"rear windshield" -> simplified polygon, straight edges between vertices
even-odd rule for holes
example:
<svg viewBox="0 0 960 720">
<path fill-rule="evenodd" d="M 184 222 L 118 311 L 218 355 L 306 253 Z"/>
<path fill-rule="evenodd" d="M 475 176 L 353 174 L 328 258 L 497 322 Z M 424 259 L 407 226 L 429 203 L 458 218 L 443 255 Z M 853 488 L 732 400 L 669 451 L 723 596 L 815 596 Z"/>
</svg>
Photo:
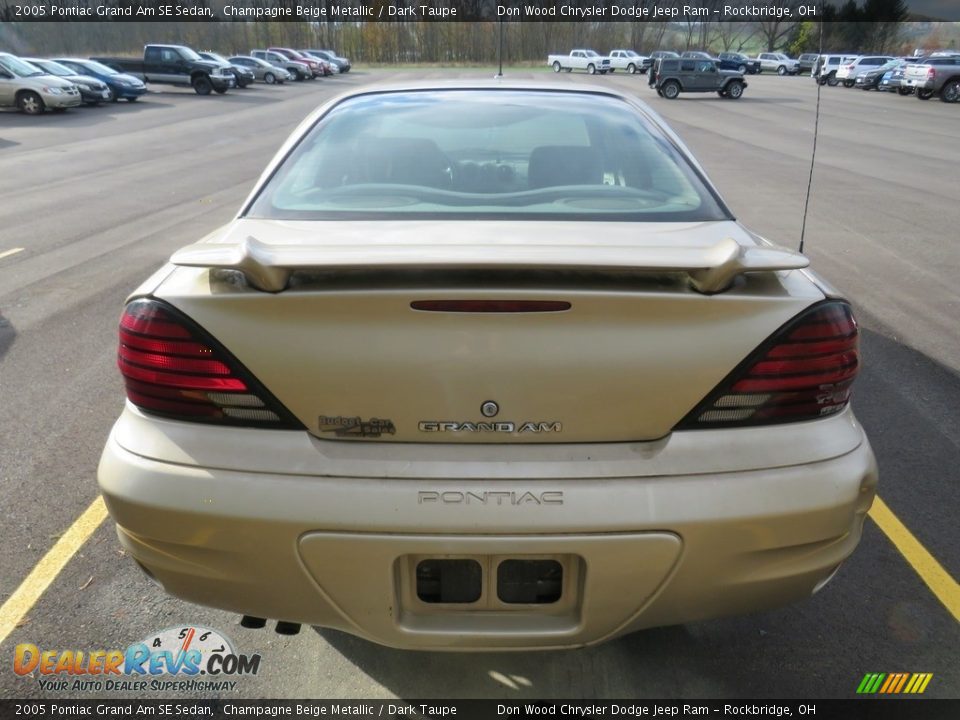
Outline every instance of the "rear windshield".
<svg viewBox="0 0 960 720">
<path fill-rule="evenodd" d="M 407 218 L 412 216 L 485 218 L 644 219 L 688 221 L 726 219 L 730 217 L 687 160 L 639 111 L 620 99 L 586 93 L 498 90 L 455 90 L 372 94 L 346 100 L 325 115 L 307 134 L 258 195 L 246 214 L 251 217 L 286 219 Z"/>
</svg>

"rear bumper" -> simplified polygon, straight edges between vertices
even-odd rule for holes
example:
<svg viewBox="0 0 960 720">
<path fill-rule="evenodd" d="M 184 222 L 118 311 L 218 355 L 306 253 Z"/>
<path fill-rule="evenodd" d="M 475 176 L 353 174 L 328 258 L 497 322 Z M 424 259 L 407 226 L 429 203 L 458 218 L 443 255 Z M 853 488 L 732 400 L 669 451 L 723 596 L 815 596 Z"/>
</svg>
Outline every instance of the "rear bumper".
<svg viewBox="0 0 960 720">
<path fill-rule="evenodd" d="M 170 593 L 190 601 L 246 614 L 333 627 L 394 647 L 444 649 L 558 648 L 591 644 L 647 627 L 680 623 L 783 605 L 815 593 L 857 545 L 878 477 L 871 449 L 858 425 L 859 441 L 849 451 L 826 460 L 758 470 L 639 477 L 645 458 L 635 453 L 636 476 L 611 476 L 608 464 L 591 477 L 589 457 L 560 479 L 547 479 L 551 466 L 530 464 L 511 478 L 476 480 L 478 467 L 470 467 L 471 478 L 349 477 L 321 474 L 248 472 L 149 459 L 122 446 L 124 423 L 137 421 L 128 411 L 113 430 L 100 463 L 99 483 L 125 549 Z M 483 568 L 482 597 L 470 606 L 424 603 L 415 594 L 414 567 L 421 558 L 474 558 Z M 499 601 L 494 588 L 498 563 L 504 559 L 554 558 L 564 569 L 561 600 L 549 605 L 508 605 Z"/>
</svg>

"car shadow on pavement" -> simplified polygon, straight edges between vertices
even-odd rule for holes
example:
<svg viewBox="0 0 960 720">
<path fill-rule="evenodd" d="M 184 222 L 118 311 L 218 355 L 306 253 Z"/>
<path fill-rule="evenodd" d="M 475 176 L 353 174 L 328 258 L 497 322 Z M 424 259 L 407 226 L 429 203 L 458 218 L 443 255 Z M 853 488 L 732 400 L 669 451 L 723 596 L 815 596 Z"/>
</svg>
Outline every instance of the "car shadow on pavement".
<svg viewBox="0 0 960 720">
<path fill-rule="evenodd" d="M 16 336 L 16 332 L 8 319 L 0 312 L 0 361 L 13 343 Z"/>
<path fill-rule="evenodd" d="M 48 112 L 38 115 L 26 115 L 16 112 L 5 114 L 3 123 L 4 127 L 19 128 L 59 128 L 86 127 L 116 120 L 115 115 L 155 111 L 172 107 L 170 103 L 158 102 L 147 98 L 131 103 L 123 100 L 116 103 L 105 103 L 92 107 L 83 106 L 69 109 L 63 112 Z"/>
</svg>

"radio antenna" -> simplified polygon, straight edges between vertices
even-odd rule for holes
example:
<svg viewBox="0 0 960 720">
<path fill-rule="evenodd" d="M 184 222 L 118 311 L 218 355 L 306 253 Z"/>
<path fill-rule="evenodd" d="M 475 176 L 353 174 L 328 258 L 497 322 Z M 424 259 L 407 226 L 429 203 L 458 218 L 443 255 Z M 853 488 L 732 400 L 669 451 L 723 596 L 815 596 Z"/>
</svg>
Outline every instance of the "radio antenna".
<svg viewBox="0 0 960 720">
<path fill-rule="evenodd" d="M 817 68 L 817 73 L 816 77 L 817 87 L 814 134 L 809 173 L 803 213 L 799 248 L 799 252 L 803 253 L 804 247 L 806 223 L 811 193 L 819 125 L 821 93 L 823 84 L 820 73 L 826 64 L 823 60 L 823 19 L 819 23 L 819 30 Z"/>
<path fill-rule="evenodd" d="M 498 72 L 496 78 L 503 78 L 503 63 L 502 59 L 503 45 L 503 23 L 502 19 L 498 19 Z"/>
</svg>

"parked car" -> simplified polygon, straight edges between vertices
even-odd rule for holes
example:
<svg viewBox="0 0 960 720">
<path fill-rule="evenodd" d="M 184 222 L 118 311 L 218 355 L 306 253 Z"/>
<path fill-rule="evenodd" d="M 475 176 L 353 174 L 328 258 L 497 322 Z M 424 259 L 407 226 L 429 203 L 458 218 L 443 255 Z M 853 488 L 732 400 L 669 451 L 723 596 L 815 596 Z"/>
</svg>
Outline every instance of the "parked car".
<svg viewBox="0 0 960 720">
<path fill-rule="evenodd" d="M 126 57 L 95 57 L 91 59 L 120 71 L 134 76 L 146 83 L 186 86 L 192 87 L 198 95 L 209 95 L 212 91 L 221 95 L 237 85 L 233 72 L 219 64 L 202 58 L 197 52 L 186 46 L 181 45 L 149 44 L 144 47 L 143 60 Z"/>
<path fill-rule="evenodd" d="M 850 305 L 812 271 L 805 256 L 762 239 L 741 225 L 679 138 L 633 94 L 555 85 L 474 82 L 358 89 L 315 110 L 283 145 L 232 222 L 173 255 L 168 265 L 129 296 L 120 321 L 118 362 L 127 402 L 107 441 L 98 470 L 99 486 L 125 552 L 158 584 L 181 599 L 244 614 L 244 625 L 263 625 L 267 618 L 340 629 L 386 645 L 431 650 L 580 647 L 645 628 L 765 609 L 809 597 L 823 588 L 858 545 L 878 475 L 870 445 L 848 402 L 859 367 L 858 330 Z"/>
<path fill-rule="evenodd" d="M 840 64 L 836 72 L 836 79 L 842 83 L 844 87 L 850 88 L 855 86 L 857 77 L 861 74 L 875 70 L 895 59 L 889 56 L 861 56 L 844 63 Z"/>
<path fill-rule="evenodd" d="M 298 61 L 294 61 L 279 53 L 265 50 L 250 50 L 250 56 L 264 61 L 270 64 L 286 69 L 295 80 L 300 81 L 314 78 L 313 72 L 307 64 Z"/>
<path fill-rule="evenodd" d="M 50 75 L 35 66 L 8 53 L 0 52 L 0 107 L 16 107 L 26 114 L 34 115 L 41 114 L 46 110 L 63 110 L 81 105 L 82 101 L 80 92 L 76 85 L 64 79 Z"/>
<path fill-rule="evenodd" d="M 610 71 L 611 63 L 610 58 L 600 55 L 593 50 L 585 49 L 574 49 L 567 55 L 548 55 L 548 65 L 552 67 L 554 71 L 558 73 L 562 70 L 569 72 L 575 69 L 584 70 L 589 74 L 604 74 Z"/>
<path fill-rule="evenodd" d="M 839 82 L 836 76 L 837 71 L 841 65 L 848 64 L 859 56 L 854 55 L 832 54 L 828 54 L 820 56 L 818 61 L 811 73 L 811 77 L 822 85 L 836 86 Z"/>
<path fill-rule="evenodd" d="M 760 71 L 770 71 L 782 76 L 789 74 L 793 75 L 798 73 L 800 68 L 799 61 L 791 58 L 782 53 L 764 52 L 758 55 L 757 59 L 760 64 Z"/>
<path fill-rule="evenodd" d="M 864 90 L 876 89 L 879 90 L 881 81 L 886 74 L 901 66 L 902 62 L 896 58 L 884 64 L 857 75 L 855 81 L 855 86 Z"/>
<path fill-rule="evenodd" d="M 948 103 L 954 103 L 960 101 L 960 55 L 939 55 L 926 58 L 917 63 L 907 65 L 904 72 L 903 86 L 913 89 L 919 99 L 926 100 L 935 95 L 939 95 L 941 100 Z"/>
<path fill-rule="evenodd" d="M 76 85 L 80 92 L 82 102 L 90 106 L 95 106 L 104 101 L 112 100 L 110 91 L 106 84 L 88 75 L 79 74 L 70 68 L 51 60 L 27 57 L 22 59 L 46 73 L 63 79 Z"/>
<path fill-rule="evenodd" d="M 247 56 L 232 56 L 228 59 L 231 64 L 243 67 L 251 71 L 254 75 L 256 79 L 268 84 L 283 83 L 292 78 L 286 69 L 272 65 L 264 60 Z"/>
<path fill-rule="evenodd" d="M 291 61 L 303 63 L 308 66 L 314 78 L 326 76 L 327 72 L 324 68 L 324 61 L 301 53 L 291 48 L 275 47 L 270 47 L 268 50 L 279 54 Z"/>
<path fill-rule="evenodd" d="M 738 100 L 747 86 L 742 73 L 728 70 L 720 70 L 714 60 L 686 58 L 678 59 L 660 59 L 655 67 L 651 85 L 659 95 L 667 99 L 676 99 L 683 92 L 715 92 L 721 97 Z"/>
<path fill-rule="evenodd" d="M 300 50 L 300 52 L 324 59 L 333 65 L 336 69 L 338 73 L 344 73 L 349 72 L 352 66 L 350 60 L 346 58 L 338 56 L 334 51 L 327 49 L 314 49 L 312 50 Z"/>
<path fill-rule="evenodd" d="M 229 61 L 221 55 L 210 51 L 204 51 L 197 53 L 204 59 L 216 63 L 221 67 L 230 71 L 234 76 L 238 88 L 245 88 L 254 83 L 256 76 L 252 70 L 242 65 L 237 65 Z"/>
<path fill-rule="evenodd" d="M 108 88 L 110 101 L 115 102 L 120 99 L 124 99 L 130 102 L 134 102 L 147 92 L 145 84 L 139 79 L 128 74 L 120 72 L 101 63 L 87 59 L 70 57 L 58 57 L 53 60 L 81 75 L 87 75 L 95 78 L 106 84 Z"/>
<path fill-rule="evenodd" d="M 819 56 L 815 53 L 806 53 L 799 55 L 798 60 L 798 72 L 801 73 L 812 72 Z"/>
<path fill-rule="evenodd" d="M 748 57 L 742 53 L 734 52 L 721 52 L 718 56 L 720 63 L 720 68 L 735 70 L 743 74 L 758 74 L 761 70 L 760 61 Z"/>
<path fill-rule="evenodd" d="M 641 55 L 632 50 L 622 49 L 617 49 L 609 51 L 608 56 L 610 59 L 610 71 L 613 72 L 618 69 L 623 70 L 630 74 L 641 73 L 646 72 L 650 67 L 646 63 L 649 58 Z"/>
<path fill-rule="evenodd" d="M 903 78 L 905 69 L 909 61 L 902 58 L 898 65 L 884 74 L 877 89 L 884 91 L 895 91 L 900 95 L 908 95 L 912 93 L 912 89 L 902 85 Z"/>
</svg>

